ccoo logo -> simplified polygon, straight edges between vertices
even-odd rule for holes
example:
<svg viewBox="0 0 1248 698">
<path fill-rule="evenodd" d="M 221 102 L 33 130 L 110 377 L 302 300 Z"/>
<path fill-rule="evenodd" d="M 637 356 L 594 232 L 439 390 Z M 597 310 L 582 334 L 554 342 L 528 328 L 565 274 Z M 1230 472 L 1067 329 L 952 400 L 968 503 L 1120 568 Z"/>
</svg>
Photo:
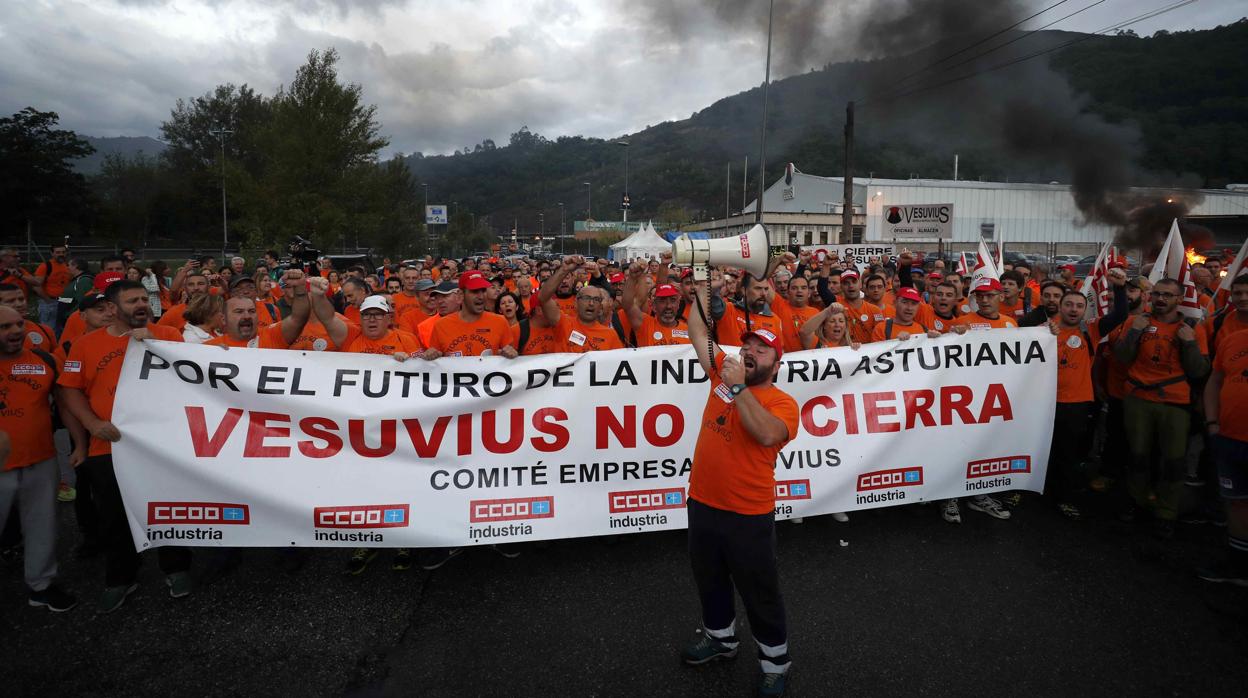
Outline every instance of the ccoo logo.
<svg viewBox="0 0 1248 698">
<path fill-rule="evenodd" d="M 1016 474 L 1031 473 L 1031 457 L 1027 455 L 1003 457 L 968 462 L 966 473 L 967 478 L 977 478 Z"/>
<path fill-rule="evenodd" d="M 857 485 L 857 490 L 862 491 L 922 485 L 924 481 L 922 466 L 875 471 L 861 474 L 858 478 Z"/>
<path fill-rule="evenodd" d="M 811 497 L 809 480 L 804 479 L 802 480 L 797 480 L 777 481 L 775 485 L 775 499 L 779 501 L 786 500 L 799 500 L 810 499 Z"/>
<path fill-rule="evenodd" d="M 149 502 L 147 513 L 148 525 L 249 525 L 249 507 L 245 504 L 198 502 Z"/>
<path fill-rule="evenodd" d="M 683 488 L 670 488 L 666 489 L 641 490 L 609 492 L 609 507 L 610 513 L 617 513 L 649 511 L 681 508 L 685 506 L 685 496 Z"/>
<path fill-rule="evenodd" d="M 318 528 L 330 528 L 363 529 L 408 527 L 410 510 L 408 504 L 390 504 L 388 505 L 362 505 L 319 507 L 314 508 L 314 526 Z"/>
<path fill-rule="evenodd" d="M 485 500 L 474 500 L 470 502 L 470 523 L 507 521 L 554 518 L 554 506 L 553 495 L 533 497 Z"/>
</svg>

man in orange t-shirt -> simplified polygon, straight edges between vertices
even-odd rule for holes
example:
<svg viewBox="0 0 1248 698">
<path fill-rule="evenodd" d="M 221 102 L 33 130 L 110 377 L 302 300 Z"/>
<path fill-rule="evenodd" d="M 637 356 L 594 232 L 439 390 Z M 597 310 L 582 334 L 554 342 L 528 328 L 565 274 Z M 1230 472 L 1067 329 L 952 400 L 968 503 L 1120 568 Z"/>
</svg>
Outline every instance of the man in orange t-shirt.
<svg viewBox="0 0 1248 698">
<path fill-rule="evenodd" d="M 709 330 L 696 311 L 689 318 L 691 341 L 703 368 L 711 381 L 693 457 L 687 506 L 689 551 L 700 600 L 703 630 L 700 639 L 681 652 L 685 664 L 698 665 L 735 656 L 738 642 L 735 631 L 734 587 L 742 599 L 758 649 L 762 674 L 760 684 L 781 696 L 790 665 L 785 614 L 779 586 L 775 542 L 775 469 L 778 452 L 798 434 L 799 416 L 797 401 L 774 385 L 783 355 L 783 338 L 763 328 L 739 336 L 740 356 L 732 358 L 708 345 Z M 709 307 L 707 283 L 697 283 L 698 301 Z"/>
<path fill-rule="evenodd" d="M 50 352 L 55 351 L 56 343 L 56 337 L 52 329 L 47 325 L 29 320 L 25 320 L 25 347 Z M 28 311 L 28 303 L 25 293 L 21 287 L 6 283 L 0 283 L 0 306 L 10 307 L 25 319 Z"/>
<path fill-rule="evenodd" d="M 1204 323 L 1204 328 L 1209 340 L 1210 347 L 1214 356 L 1218 352 L 1221 342 L 1226 338 L 1248 328 L 1248 274 L 1237 277 L 1232 281 L 1228 303 L 1216 314 L 1209 316 Z"/>
<path fill-rule="evenodd" d="M 161 316 L 157 324 L 161 326 L 170 327 L 181 333 L 185 326 L 184 314 L 191 301 L 198 297 L 209 293 L 209 282 L 207 276 L 201 271 L 197 269 L 186 274 L 183 287 L 187 295 L 187 301 L 167 309 Z"/>
<path fill-rule="evenodd" d="M 740 338 L 745 332 L 758 329 L 765 329 L 783 338 L 784 327 L 780 317 L 771 306 L 769 298 L 774 297 L 775 289 L 765 278 L 758 278 L 746 273 L 742 280 L 742 300 L 738 303 L 726 303 L 723 315 L 715 323 L 716 341 L 721 345 L 734 346 L 740 342 Z M 698 311 L 693 310 L 690 315 Z"/>
<path fill-rule="evenodd" d="M 278 323 L 264 323 L 258 315 L 255 303 L 245 296 L 233 297 L 227 300 L 225 307 L 225 333 L 204 343 L 213 346 L 258 348 L 265 349 L 287 349 L 301 334 L 310 316 L 310 302 L 304 272 L 293 269 L 285 272 L 283 279 L 292 290 L 291 313 Z"/>
<path fill-rule="evenodd" d="M 852 340 L 859 343 L 869 343 L 876 323 L 884 320 L 883 310 L 877 306 L 866 301 L 861 290 L 861 281 L 859 273 L 851 267 L 841 273 L 841 286 L 844 299 L 843 304 L 846 308 L 846 315 Z"/>
<path fill-rule="evenodd" d="M 635 260 L 628 269 L 623 285 L 622 305 L 630 327 L 636 337 L 638 347 L 665 346 L 689 343 L 688 326 L 679 313 L 682 296 L 680 289 L 670 283 L 656 286 L 651 304 L 653 314 L 644 313 L 642 305 L 646 299 L 639 290 L 648 286 L 648 282 L 645 278 L 648 268 L 646 260 Z"/>
<path fill-rule="evenodd" d="M 577 291 L 575 297 L 575 311 L 572 315 L 563 311 L 556 297 L 557 291 L 571 275 L 586 263 L 580 255 L 572 255 L 564 258 L 563 262 L 542 286 L 539 292 L 540 312 L 534 319 L 536 325 L 555 328 L 555 350 L 559 352 L 578 353 L 625 348 L 614 328 L 599 321 L 599 311 L 608 298 L 606 289 L 588 284 Z"/>
<path fill-rule="evenodd" d="M 433 292 L 438 284 L 430 279 L 416 279 L 414 286 L 416 297 L 416 302 L 406 306 L 406 311 L 400 315 L 398 311 L 398 303 L 407 297 L 405 293 L 392 294 L 392 305 L 395 309 L 395 322 L 396 326 L 414 335 L 419 335 L 419 326 L 429 318 L 439 316 L 437 300 Z"/>
<path fill-rule="evenodd" d="M 1248 332 L 1237 332 L 1221 340 L 1214 360 L 1213 371 L 1204 392 L 1206 427 L 1215 459 L 1222 497 L 1226 506 L 1229 555 L 1224 560 L 1198 569 L 1198 576 L 1208 581 L 1233 583 L 1239 586 L 1248 586 Z"/>
<path fill-rule="evenodd" d="M 485 310 L 488 291 L 492 285 L 480 270 L 465 271 L 459 278 L 458 285 L 462 298 L 458 312 L 440 318 L 434 325 L 424 357 L 431 360 L 444 356 L 478 356 L 495 353 L 512 359 L 518 355 L 512 344 L 511 327 L 503 316 Z"/>
<path fill-rule="evenodd" d="M 124 437 L 111 422 L 117 385 L 126 353 L 131 349 L 142 351 L 143 347 L 134 343 L 150 339 L 182 342 L 182 333 L 172 328 L 150 324 L 151 314 L 146 288 L 139 282 L 122 279 L 107 286 L 106 297 L 116 310 L 113 324 L 84 335 L 74 341 L 58 382 L 64 389 L 65 405 L 91 436 L 87 460 L 79 468 L 91 477 L 93 498 L 102 529 L 100 539 L 105 555 L 106 587 L 99 603 L 99 612 L 106 613 L 116 610 L 135 589 L 139 560 L 128 526 L 126 512 L 116 480 L 111 445 Z M 188 573 L 191 557 L 189 549 L 181 547 L 160 547 L 158 557 L 172 596 L 176 598 L 190 593 L 191 581 Z"/>
<path fill-rule="evenodd" d="M 31 287 L 38 296 L 38 315 L 40 323 L 55 328 L 59 299 L 73 277 L 67 263 L 67 249 L 64 244 L 52 246 L 50 258 L 39 265 L 34 273 L 37 283 Z"/>
<path fill-rule="evenodd" d="M 782 336 L 785 351 L 799 351 L 803 349 L 800 330 L 807 321 L 819 313 L 819 309 L 810 305 L 812 289 L 808 280 L 803 276 L 794 276 L 788 281 L 787 292 L 783 298 L 777 294 L 773 307 L 782 324 Z"/>
<path fill-rule="evenodd" d="M 907 286 L 899 289 L 895 295 L 892 317 L 888 317 L 882 322 L 876 323 L 872 331 L 871 341 L 876 342 L 894 339 L 906 340 L 913 336 L 924 336 L 939 337 L 941 332 L 929 329 L 917 319 L 917 314 L 922 305 L 922 297 L 915 288 Z"/>
<path fill-rule="evenodd" d="M 1142 509 L 1155 508 L 1157 534 L 1165 538 L 1173 536 L 1178 504 L 1182 492 L 1190 416 L 1188 409 L 1191 394 L 1187 381 L 1205 376 L 1209 369 L 1207 338 L 1202 327 L 1194 329 L 1184 321 L 1178 310 L 1182 297 L 1182 286 L 1173 279 L 1162 279 L 1154 285 L 1150 298 L 1152 308 L 1150 314 L 1137 316 L 1115 346 L 1114 351 L 1127 368 L 1127 394 L 1124 400 L 1124 418 L 1131 456 L 1128 489 L 1136 506 Z M 1160 457 L 1160 472 L 1153 467 L 1154 456 Z"/>
<path fill-rule="evenodd" d="M 385 298 L 380 295 L 371 295 L 364 299 L 360 307 L 361 333 L 343 351 L 349 353 L 365 353 L 391 356 L 400 361 L 419 354 L 421 349 L 414 335 L 390 327 L 391 309 Z"/>
<path fill-rule="evenodd" d="M 66 611 L 78 604 L 76 599 L 52 584 L 57 572 L 56 553 L 56 493 L 60 479 L 53 434 L 53 423 L 50 400 L 54 395 L 60 403 L 62 388 L 55 385 L 62 362 L 47 351 L 25 348 L 24 318 L 12 308 L 0 307 L 0 379 L 4 382 L 0 402 L 0 532 L 4 529 L 14 504 L 20 501 L 17 516 L 21 523 L 21 539 L 24 545 L 24 570 L 30 605 L 47 607 L 54 611 Z M 86 458 L 86 434 L 79 423 L 70 416 L 65 421 L 75 445 L 70 462 L 74 467 Z"/>
</svg>

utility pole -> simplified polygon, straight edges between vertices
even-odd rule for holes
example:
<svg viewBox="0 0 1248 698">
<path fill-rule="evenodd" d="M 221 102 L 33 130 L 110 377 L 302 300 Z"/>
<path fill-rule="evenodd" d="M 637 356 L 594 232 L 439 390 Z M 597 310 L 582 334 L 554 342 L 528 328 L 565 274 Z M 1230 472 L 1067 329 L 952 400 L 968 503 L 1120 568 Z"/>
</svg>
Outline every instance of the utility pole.
<svg viewBox="0 0 1248 698">
<path fill-rule="evenodd" d="M 842 232 L 838 242 L 842 244 L 852 243 L 853 223 L 853 187 L 852 164 L 854 117 L 854 102 L 850 101 L 847 105 L 845 131 L 845 152 L 842 224 Z"/>
<path fill-rule="evenodd" d="M 231 135 L 233 131 L 225 128 L 218 124 L 217 128 L 209 132 L 212 134 L 218 136 L 221 150 L 221 182 L 222 206 L 223 244 L 221 254 L 224 262 L 228 245 L 228 231 L 226 197 L 226 170 L 224 144 L 227 135 Z"/>
<path fill-rule="evenodd" d="M 725 218 L 724 223 L 725 233 L 727 232 L 728 224 L 728 220 L 730 216 L 730 196 L 731 174 L 731 161 L 727 165 L 725 199 Z"/>
<path fill-rule="evenodd" d="M 769 16 L 767 50 L 765 78 L 763 93 L 763 99 L 762 130 L 760 142 L 760 155 L 759 168 L 758 195 L 755 220 L 756 224 L 762 224 L 763 199 L 765 183 L 765 169 L 768 102 L 768 97 L 770 78 L 770 66 L 772 39 L 772 22 L 774 15 L 774 0 L 769 3 Z"/>
<path fill-rule="evenodd" d="M 558 205 L 560 209 L 560 250 L 561 256 L 564 252 L 564 240 L 566 236 L 565 213 L 565 204 L 559 201 Z"/>
<path fill-rule="evenodd" d="M 743 188 L 742 191 L 742 205 L 741 214 L 743 218 L 742 225 L 743 231 L 744 233 L 744 211 L 747 205 L 748 189 L 748 174 L 749 168 L 748 155 L 744 157 L 744 161 L 742 175 Z"/>
</svg>

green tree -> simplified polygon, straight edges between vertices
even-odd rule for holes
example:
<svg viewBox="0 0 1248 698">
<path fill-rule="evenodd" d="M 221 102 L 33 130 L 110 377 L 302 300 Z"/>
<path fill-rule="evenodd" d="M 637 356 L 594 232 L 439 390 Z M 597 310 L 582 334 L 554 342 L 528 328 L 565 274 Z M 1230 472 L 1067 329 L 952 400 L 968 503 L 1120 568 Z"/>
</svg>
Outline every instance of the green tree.
<svg viewBox="0 0 1248 698">
<path fill-rule="evenodd" d="M 45 227 L 83 220 L 89 211 L 89 194 L 84 177 L 72 169 L 72 161 L 94 153 L 94 148 L 72 131 L 55 128 L 60 121 L 56 112 L 44 112 L 28 107 L 8 117 L 0 119 L 0 201 L 4 201 L 2 219 L 5 234 L 12 235 L 41 223 Z"/>
<path fill-rule="evenodd" d="M 162 189 L 163 169 L 158 161 L 139 155 L 132 158 L 110 154 L 105 158 L 101 172 L 92 181 L 92 187 L 99 203 L 100 211 L 97 228 L 114 242 L 133 241 L 143 246 L 153 237 L 154 217 Z"/>
</svg>

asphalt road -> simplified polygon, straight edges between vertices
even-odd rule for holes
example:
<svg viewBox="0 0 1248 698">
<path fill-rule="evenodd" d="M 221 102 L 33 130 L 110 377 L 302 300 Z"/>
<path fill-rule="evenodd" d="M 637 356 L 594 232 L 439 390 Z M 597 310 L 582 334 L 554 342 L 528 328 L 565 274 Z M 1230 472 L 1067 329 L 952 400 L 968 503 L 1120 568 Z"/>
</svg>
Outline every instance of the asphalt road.
<svg viewBox="0 0 1248 698">
<path fill-rule="evenodd" d="M 529 545 L 519 559 L 506 560 L 486 548 L 473 549 L 435 572 L 392 572 L 387 550 L 358 578 L 341 574 L 348 550 L 310 550 L 302 569 L 289 573 L 275 550 L 247 550 L 238 568 L 219 574 L 208 552 L 197 551 L 195 569 L 201 583 L 192 597 L 169 599 L 151 553 L 146 556 L 139 590 L 118 613 L 100 617 L 93 611 L 102 581 L 102 561 L 74 561 L 66 535 L 62 580 L 84 603 L 67 614 L 28 608 L 19 570 L 9 565 L 0 576 L 0 692 L 7 696 L 88 695 L 627 695 L 750 695 L 758 668 L 748 638 L 735 662 L 695 669 L 679 666 L 677 652 L 698 626 L 698 610 L 681 531 Z M 1191 568 L 1220 547 L 1221 529 L 1188 526 L 1166 543 L 1106 520 L 1069 522 L 1036 502 L 1026 502 L 1008 522 L 965 511 L 962 526 L 944 524 L 934 506 L 914 506 L 852 514 L 848 525 L 822 517 L 780 527 L 781 580 L 788 608 L 793 669 L 790 695 L 1021 695 L 1244 696 L 1248 690 L 1248 591 L 1198 581 Z M 72 530 L 72 506 L 61 506 L 62 530 Z"/>
</svg>

